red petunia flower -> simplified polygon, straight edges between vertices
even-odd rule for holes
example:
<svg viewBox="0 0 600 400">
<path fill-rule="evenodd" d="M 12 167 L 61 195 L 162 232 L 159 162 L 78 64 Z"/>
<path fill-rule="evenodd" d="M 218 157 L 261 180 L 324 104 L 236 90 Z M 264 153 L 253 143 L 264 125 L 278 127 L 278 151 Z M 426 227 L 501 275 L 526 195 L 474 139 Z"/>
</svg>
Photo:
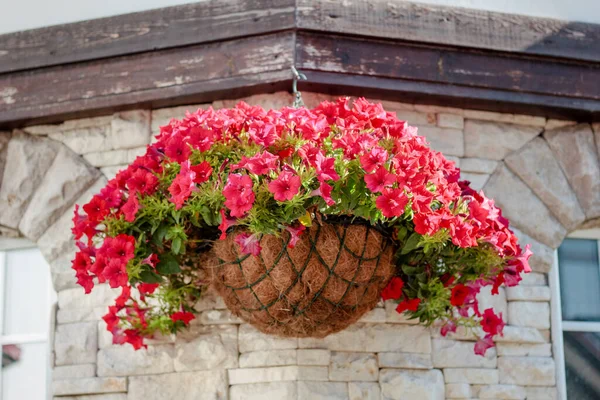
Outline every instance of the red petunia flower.
<svg viewBox="0 0 600 400">
<path fill-rule="evenodd" d="M 193 191 L 197 190 L 195 183 L 196 173 L 191 169 L 189 160 L 182 162 L 180 171 L 173 181 L 168 190 L 171 195 L 170 201 L 176 205 L 176 211 L 182 208 L 184 203 L 189 197 Z"/>
<path fill-rule="evenodd" d="M 133 192 L 129 197 L 127 201 L 123 205 L 120 210 L 124 215 L 127 222 L 135 222 L 135 217 L 140 207 L 136 192 Z"/>
<path fill-rule="evenodd" d="M 141 264 L 146 265 L 148 265 L 154 269 L 155 269 L 157 264 L 159 261 L 159 259 L 157 255 L 153 253 L 149 255 L 149 256 L 142 260 Z"/>
<path fill-rule="evenodd" d="M 109 237 L 105 239 L 103 244 L 99 251 L 99 255 L 106 257 L 109 261 L 115 259 L 120 261 L 121 263 L 126 264 L 134 257 L 135 245 L 135 237 L 124 234 L 120 234 L 113 238 Z"/>
<path fill-rule="evenodd" d="M 386 150 L 378 146 L 376 146 L 369 152 L 360 157 L 360 161 L 361 165 L 366 172 L 370 173 L 379 168 L 386 162 L 388 158 L 388 154 Z"/>
<path fill-rule="evenodd" d="M 489 308 L 484 311 L 481 322 L 480 323 L 484 332 L 489 333 L 487 334 L 494 335 L 501 334 L 504 328 L 505 323 L 502 318 L 502 312 L 497 315 L 495 314 L 492 308 Z"/>
<path fill-rule="evenodd" d="M 175 162 L 180 163 L 184 162 L 189 159 L 192 150 L 187 142 L 182 139 L 181 135 L 177 135 L 169 139 L 165 148 L 165 155 Z"/>
<path fill-rule="evenodd" d="M 207 161 L 203 161 L 203 162 L 197 165 L 191 167 L 191 169 L 195 174 L 194 183 L 201 184 L 208 181 L 213 171 L 211 165 Z"/>
<path fill-rule="evenodd" d="M 488 349 L 494 347 L 494 343 L 492 339 L 492 335 L 487 335 L 483 338 L 479 339 L 476 343 L 474 347 L 474 353 L 478 355 L 484 356 L 485 354 Z"/>
<path fill-rule="evenodd" d="M 76 253 L 75 258 L 72 262 L 72 269 L 76 271 L 76 273 L 87 273 L 92 265 L 92 261 L 89 255 L 81 251 Z"/>
<path fill-rule="evenodd" d="M 316 167 L 317 177 L 320 182 L 331 180 L 336 181 L 340 179 L 339 175 L 337 173 L 334 168 L 335 158 L 327 158 L 322 155 L 322 153 L 318 153 L 316 156 Z"/>
<path fill-rule="evenodd" d="M 126 286 L 128 282 L 128 277 L 126 267 L 126 263 L 123 263 L 121 259 L 116 258 L 114 259 L 109 259 L 103 271 L 103 275 L 108 281 L 111 288 L 116 288 Z"/>
<path fill-rule="evenodd" d="M 138 192 L 142 194 L 150 194 L 154 193 L 159 182 L 157 177 L 153 173 L 148 171 L 141 168 L 138 168 L 131 176 L 127 181 L 127 186 L 131 194 L 132 193 Z"/>
<path fill-rule="evenodd" d="M 145 302 L 145 296 L 151 294 L 153 294 L 158 287 L 160 285 L 157 283 L 139 283 L 137 287 L 138 290 L 140 294 L 140 299 Z"/>
<path fill-rule="evenodd" d="M 242 254 L 250 254 L 255 256 L 259 255 L 262 249 L 260 245 L 260 237 L 256 234 L 251 235 L 245 232 L 239 234 L 235 237 L 234 241 L 240 246 L 240 250 Z"/>
<path fill-rule="evenodd" d="M 89 294 L 94 286 L 93 279 L 93 277 L 86 272 L 84 273 L 76 273 L 77 283 L 84 288 L 85 294 Z"/>
<path fill-rule="evenodd" d="M 252 179 L 248 175 L 234 174 L 230 174 L 227 183 L 223 189 L 223 193 L 226 199 L 225 201 L 225 205 L 230 211 L 230 215 L 234 217 L 243 217 L 247 211 L 251 209 L 255 199 L 255 195 L 252 189 L 253 185 Z"/>
<path fill-rule="evenodd" d="M 402 313 L 408 310 L 409 311 L 413 311 L 413 312 L 417 311 L 419 305 L 422 299 L 418 298 L 414 298 L 416 299 L 405 300 L 399 303 L 396 309 L 397 313 Z"/>
<path fill-rule="evenodd" d="M 83 206 L 83 209 L 86 213 L 90 222 L 100 222 L 111 212 L 105 200 L 100 197 L 99 195 L 95 195 L 92 200 Z"/>
<path fill-rule="evenodd" d="M 300 238 L 300 235 L 306 230 L 305 226 L 300 224 L 297 228 L 289 226 L 288 225 L 285 229 L 290 233 L 290 239 L 288 243 L 288 247 L 290 248 L 294 248 L 297 242 Z"/>
<path fill-rule="evenodd" d="M 278 157 L 274 155 L 267 151 L 257 154 L 250 158 L 246 160 L 245 168 L 254 174 L 259 175 L 264 175 L 269 173 L 277 168 Z"/>
<path fill-rule="evenodd" d="M 399 277 L 393 277 L 382 291 L 381 296 L 384 301 L 391 299 L 395 299 L 395 300 L 399 299 L 402 295 L 402 289 L 404 285 L 404 281 Z"/>
<path fill-rule="evenodd" d="M 119 311 L 119 309 L 115 306 L 109 306 L 109 310 L 107 314 L 102 317 L 102 318 L 106 323 L 107 327 L 107 331 L 108 331 L 112 332 L 118 325 L 120 321 L 120 318 L 116 315 Z"/>
<path fill-rule="evenodd" d="M 313 192 L 311 193 L 314 195 L 318 195 L 322 197 L 325 202 L 328 206 L 332 206 L 336 204 L 336 202 L 331 196 L 332 190 L 332 186 L 324 182 L 321 182 L 319 188 Z"/>
<path fill-rule="evenodd" d="M 454 321 L 450 320 L 447 320 L 444 324 L 440 330 L 440 334 L 444 337 L 446 337 L 448 333 L 456 333 L 457 329 L 457 326 Z"/>
<path fill-rule="evenodd" d="M 275 200 L 280 201 L 292 200 L 293 197 L 297 194 L 299 189 L 301 185 L 300 177 L 291 172 L 285 171 L 281 172 L 277 178 L 269 183 L 268 188 L 270 192 L 274 194 Z"/>
<path fill-rule="evenodd" d="M 450 301 L 452 305 L 457 307 L 462 306 L 465 302 L 465 300 L 469 294 L 469 290 L 465 285 L 461 284 L 457 284 L 452 289 Z"/>
<path fill-rule="evenodd" d="M 221 218 L 221 222 L 219 226 L 219 230 L 221 231 L 220 240 L 225 240 L 226 238 L 226 232 L 229 227 L 235 225 L 236 221 L 236 219 L 230 218 L 227 217 L 224 209 L 221 209 L 220 214 Z"/>
<path fill-rule="evenodd" d="M 126 284 L 126 285 L 122 286 L 122 291 L 120 295 L 115 299 L 115 306 L 119 309 L 121 309 L 125 307 L 125 303 L 130 299 L 131 293 L 131 288 L 130 286 Z"/>
<path fill-rule="evenodd" d="M 373 193 L 382 192 L 384 188 L 392 186 L 396 181 L 396 176 L 392 174 L 384 167 L 378 167 L 375 173 L 365 175 L 364 180 L 368 189 Z"/>
<path fill-rule="evenodd" d="M 376 204 L 377 208 L 381 210 L 384 216 L 388 218 L 398 217 L 404 214 L 405 207 L 408 202 L 408 198 L 402 189 L 389 189 L 385 188 L 382 193 L 376 200 Z"/>
<path fill-rule="evenodd" d="M 171 319 L 173 322 L 182 321 L 185 325 L 189 324 L 191 320 L 195 319 L 195 318 L 194 314 L 190 312 L 181 311 L 177 312 L 176 312 L 171 315 Z"/>
</svg>

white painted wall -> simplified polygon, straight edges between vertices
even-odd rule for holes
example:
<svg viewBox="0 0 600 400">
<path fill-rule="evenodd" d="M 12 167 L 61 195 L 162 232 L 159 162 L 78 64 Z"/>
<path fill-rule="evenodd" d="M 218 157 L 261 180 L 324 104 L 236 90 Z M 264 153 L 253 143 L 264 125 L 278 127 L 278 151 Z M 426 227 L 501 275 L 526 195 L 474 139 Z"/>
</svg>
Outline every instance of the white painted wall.
<svg viewBox="0 0 600 400">
<path fill-rule="evenodd" d="M 109 16 L 176 5 L 190 3 L 190 0 L 0 0 L 0 34 L 10 32 Z M 600 24 L 600 0 L 419 0 L 423 3 L 457 6 L 503 12 L 553 18 L 571 21 L 580 21 L 596 23 Z"/>
</svg>

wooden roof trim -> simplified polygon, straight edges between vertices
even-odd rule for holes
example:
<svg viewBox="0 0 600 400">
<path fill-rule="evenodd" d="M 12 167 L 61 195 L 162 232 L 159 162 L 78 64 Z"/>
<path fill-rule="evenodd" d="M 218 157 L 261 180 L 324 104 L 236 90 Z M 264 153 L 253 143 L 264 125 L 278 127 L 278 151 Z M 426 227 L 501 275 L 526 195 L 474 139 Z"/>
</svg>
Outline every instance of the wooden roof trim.
<svg viewBox="0 0 600 400">
<path fill-rule="evenodd" d="M 453 46 L 600 62 L 600 25 L 565 21 L 469 9 L 380 0 L 245 0 L 220 0 L 195 3 L 0 35 L 0 73 L 10 72 L 137 53 L 266 34 L 285 30 L 316 31 Z"/>
</svg>

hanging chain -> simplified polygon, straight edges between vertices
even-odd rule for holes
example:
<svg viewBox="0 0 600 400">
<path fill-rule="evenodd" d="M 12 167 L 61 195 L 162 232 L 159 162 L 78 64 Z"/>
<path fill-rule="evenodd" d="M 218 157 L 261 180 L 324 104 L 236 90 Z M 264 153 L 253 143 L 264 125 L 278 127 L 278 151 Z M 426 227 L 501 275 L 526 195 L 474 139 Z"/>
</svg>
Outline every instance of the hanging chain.
<svg viewBox="0 0 600 400">
<path fill-rule="evenodd" d="M 299 80 L 307 80 L 307 78 L 304 74 L 300 72 L 293 66 L 291 68 L 293 75 L 293 88 L 292 86 L 294 98 L 292 107 L 297 108 L 303 107 L 304 106 L 304 102 L 303 102 L 301 93 L 297 89 L 297 84 Z"/>
</svg>

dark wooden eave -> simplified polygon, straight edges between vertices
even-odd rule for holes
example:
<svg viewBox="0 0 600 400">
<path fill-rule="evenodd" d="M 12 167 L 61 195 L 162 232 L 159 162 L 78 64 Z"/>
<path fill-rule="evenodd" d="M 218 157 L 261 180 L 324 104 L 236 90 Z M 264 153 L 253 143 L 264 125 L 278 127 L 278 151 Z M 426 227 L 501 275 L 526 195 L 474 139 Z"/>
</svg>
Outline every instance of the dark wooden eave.
<svg viewBox="0 0 600 400">
<path fill-rule="evenodd" d="M 600 25 L 574 23 L 473 10 L 377 0 L 238 0 L 215 0 L 9 34 L 0 35 L 0 127 L 13 127 L 26 124 L 57 121 L 67 118 L 101 114 L 121 109 L 195 103 L 291 88 L 291 65 L 305 72 L 309 79 L 300 89 L 367 96 L 497 111 L 525 113 L 583 120 L 600 120 Z"/>
</svg>

